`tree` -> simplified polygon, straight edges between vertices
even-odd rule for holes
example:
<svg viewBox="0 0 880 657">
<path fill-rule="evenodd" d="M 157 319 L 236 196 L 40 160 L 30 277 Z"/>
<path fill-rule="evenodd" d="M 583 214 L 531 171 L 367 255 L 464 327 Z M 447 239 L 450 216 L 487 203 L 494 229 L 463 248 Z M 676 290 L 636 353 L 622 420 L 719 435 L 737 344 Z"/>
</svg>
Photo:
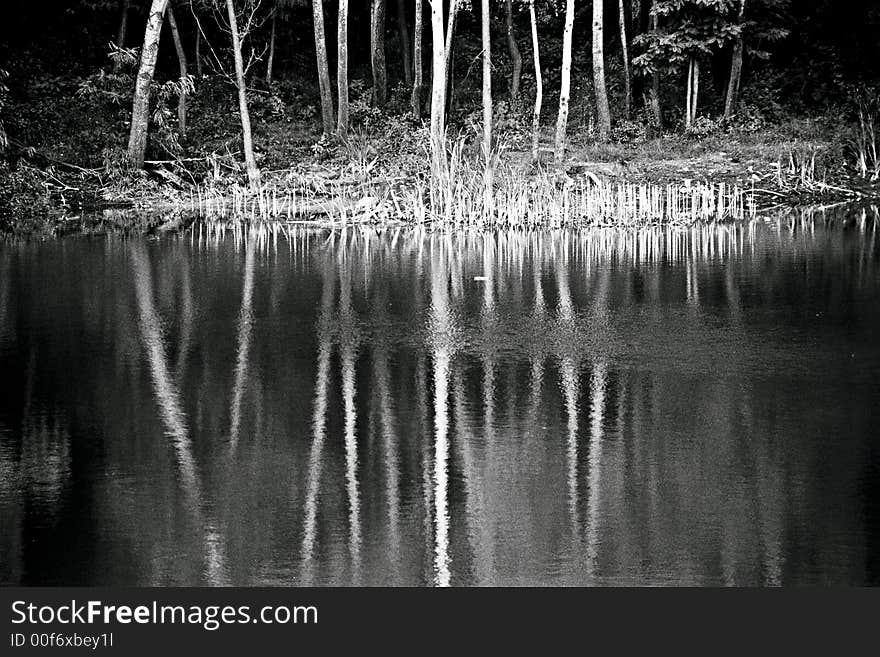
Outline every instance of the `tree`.
<svg viewBox="0 0 880 657">
<path fill-rule="evenodd" d="M 691 127 L 698 114 L 701 61 L 711 55 L 740 34 L 741 27 L 732 11 L 741 0 L 655 0 L 653 7 L 654 29 L 636 39 L 645 51 L 633 61 L 642 71 L 653 75 L 663 72 L 676 75 L 684 66 L 687 71 L 685 101 L 684 124 L 686 129 Z"/>
<path fill-rule="evenodd" d="M 159 40 L 164 14 L 169 0 L 152 0 L 148 16 L 138 72 L 135 86 L 130 133 L 127 153 L 130 164 L 138 169 L 143 168 L 148 134 L 150 92 L 159 48 Z"/>
<path fill-rule="evenodd" d="M 240 36 L 235 8 L 232 0 L 226 0 L 226 6 L 231 36 L 235 71 L 235 80 L 238 93 L 240 120 L 241 120 L 246 170 L 250 189 L 252 193 L 258 193 L 260 189 L 260 173 L 257 167 L 253 149 L 252 133 L 247 101 L 247 94 Z"/>
<path fill-rule="evenodd" d="M 421 118 L 421 114 L 423 87 L 423 63 L 422 59 L 423 29 L 423 4 L 422 0 L 415 0 L 414 37 L 413 53 L 414 71 L 414 77 L 411 100 L 413 116 L 418 119 Z"/>
<path fill-rule="evenodd" d="M 373 101 L 375 106 L 383 108 L 387 100 L 387 77 L 385 47 L 386 0 L 372 0 L 370 16 L 370 38 L 371 64 L 373 79 Z"/>
<path fill-rule="evenodd" d="M 610 140 L 611 124 L 610 112 L 605 80 L 604 53 L 604 23 L 603 0 L 593 0 L 592 29 L 592 54 L 594 90 L 597 113 L 597 124 L 600 141 L 604 142 Z"/>
<path fill-rule="evenodd" d="M 312 0 L 314 31 L 319 87 L 320 92 L 323 129 L 325 135 L 331 135 L 334 130 L 335 120 L 326 44 L 323 4 L 323 0 Z"/>
<path fill-rule="evenodd" d="M 481 8 L 482 64 L 482 93 L 483 127 L 483 149 L 487 164 L 490 158 L 492 146 L 492 121 L 493 115 L 491 81 L 491 73 L 492 69 L 491 54 L 490 15 L 489 0 L 481 0 Z"/>
<path fill-rule="evenodd" d="M 348 32 L 347 28 L 348 10 L 348 0 L 339 0 L 337 27 L 337 78 L 338 108 L 336 133 L 340 139 L 346 139 L 349 127 L 348 67 Z"/>
<path fill-rule="evenodd" d="M 413 85 L 413 75 L 411 57 L 409 29 L 407 20 L 404 0 L 397 0 L 398 24 L 398 29 L 400 38 L 404 72 L 404 81 L 407 86 Z"/>
<path fill-rule="evenodd" d="M 535 0 L 529 0 L 529 6 L 531 29 L 534 65 L 536 84 L 536 92 L 533 115 L 532 132 L 532 157 L 535 162 L 539 157 L 540 119 L 542 105 L 543 87 L 543 79 L 540 60 L 539 43 L 535 10 Z"/>
<path fill-rule="evenodd" d="M 268 49 L 268 56 L 266 76 L 266 83 L 271 85 L 273 78 L 274 59 L 275 55 L 276 37 L 277 7 L 272 9 L 271 20 L 270 39 Z"/>
<path fill-rule="evenodd" d="M 430 129 L 432 160 L 432 173 L 436 176 L 445 171 L 445 125 L 446 81 L 445 75 L 447 54 L 444 38 L 443 15 L 443 5 L 442 0 L 429 0 L 432 32 L 432 83 Z"/>
<path fill-rule="evenodd" d="M 630 121 L 632 109 L 632 93 L 631 66 L 629 57 L 626 0 L 618 0 L 619 8 L 619 20 L 621 44 L 623 61 L 624 75 L 625 113 L 625 118 Z"/>
<path fill-rule="evenodd" d="M 566 134 L 569 103 L 572 53 L 572 36 L 574 17 L 574 0 L 566 0 L 566 8 L 563 39 L 563 51 L 561 75 L 560 96 L 554 147 L 554 158 L 557 163 L 561 163 L 564 157 L 566 141 Z"/>
<path fill-rule="evenodd" d="M 116 45 L 121 48 L 125 47 L 125 43 L 127 32 L 128 18 L 130 6 L 130 0 L 121 0 L 121 13 L 120 22 L 117 35 Z"/>
<path fill-rule="evenodd" d="M 522 68 L 522 57 L 515 36 L 512 12 L 512 0 L 505 0 L 506 16 L 506 32 L 508 48 L 512 63 L 512 67 L 510 89 L 510 98 L 513 103 L 518 103 Z"/>
<path fill-rule="evenodd" d="M 178 100 L 178 122 L 180 134 L 185 137 L 187 125 L 186 119 L 187 115 L 187 86 L 186 82 L 188 77 L 187 68 L 187 59 L 173 11 L 172 3 L 167 6 L 167 13 L 178 61 L 181 85 L 180 86 L 180 94 Z"/>
</svg>

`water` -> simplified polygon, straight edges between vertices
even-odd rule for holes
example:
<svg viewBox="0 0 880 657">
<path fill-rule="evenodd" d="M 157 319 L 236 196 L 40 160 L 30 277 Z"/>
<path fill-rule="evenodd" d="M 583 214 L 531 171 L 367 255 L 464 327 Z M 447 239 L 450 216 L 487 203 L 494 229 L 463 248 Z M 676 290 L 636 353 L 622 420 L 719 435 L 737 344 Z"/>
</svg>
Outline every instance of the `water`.
<svg viewBox="0 0 880 657">
<path fill-rule="evenodd" d="M 703 228 L 446 234 L 404 229 L 219 231 L 200 224 L 184 233 L 149 239 L 114 236 L 0 243 L 0 579 L 5 584 L 270 585 L 731 584 L 735 585 L 880 584 L 880 378 L 880 266 L 874 221 L 852 212 Z"/>
</svg>

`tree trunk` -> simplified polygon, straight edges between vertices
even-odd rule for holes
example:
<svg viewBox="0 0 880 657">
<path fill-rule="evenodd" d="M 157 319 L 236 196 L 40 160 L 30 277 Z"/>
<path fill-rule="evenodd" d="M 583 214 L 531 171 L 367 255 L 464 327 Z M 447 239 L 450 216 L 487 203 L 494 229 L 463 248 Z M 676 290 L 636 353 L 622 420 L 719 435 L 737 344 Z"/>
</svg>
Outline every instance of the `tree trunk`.
<svg viewBox="0 0 880 657">
<path fill-rule="evenodd" d="M 404 72 L 404 81 L 407 87 L 412 86 L 413 80 L 411 56 L 409 29 L 406 14 L 404 0 L 397 0 L 398 22 L 398 27 L 401 44 L 401 49 Z"/>
<path fill-rule="evenodd" d="M 159 41 L 164 13 L 169 0 L 152 0 L 148 16 L 139 69 L 136 81 L 129 141 L 128 146 L 128 159 L 132 166 L 139 169 L 143 167 L 148 134 L 150 92 L 159 46 Z"/>
<path fill-rule="evenodd" d="M 267 84 L 271 84 L 273 79 L 273 73 L 276 37 L 276 21 L 277 13 L 273 10 L 271 21 L 271 26 L 270 39 L 268 53 L 267 70 L 265 79 Z"/>
<path fill-rule="evenodd" d="M 560 95 L 554 149 L 554 158 L 557 163 L 561 163 L 564 157 L 566 142 L 566 134 L 569 103 L 572 54 L 572 34 L 574 18 L 574 0 L 566 0 L 566 9 L 563 39 L 563 50 Z"/>
<path fill-rule="evenodd" d="M 512 13 L 512 0 L 506 0 L 506 29 L 508 48 L 512 63 L 512 68 L 510 90 L 510 98 L 513 103 L 518 103 L 522 68 L 522 57 L 516 41 Z"/>
<path fill-rule="evenodd" d="M 632 108 L 632 84 L 631 67 L 629 55 L 629 50 L 626 9 L 626 0 L 619 0 L 619 19 L 623 61 L 624 73 L 625 111 L 625 117 L 628 122 L 631 118 Z"/>
<path fill-rule="evenodd" d="M 187 60 L 171 4 L 170 3 L 167 9 L 167 14 L 179 65 L 181 88 L 181 93 L 178 99 L 178 113 L 179 131 L 182 137 L 186 135 L 186 121 L 187 107 L 186 96 Z"/>
<path fill-rule="evenodd" d="M 349 127 L 348 69 L 348 51 L 347 47 L 348 33 L 347 27 L 348 11 L 348 0 L 339 0 L 337 30 L 337 81 L 338 103 L 337 126 L 336 131 L 339 138 L 345 140 Z"/>
<path fill-rule="evenodd" d="M 651 116 L 651 123 L 650 127 L 657 137 L 662 130 L 662 112 L 660 104 L 660 78 L 659 71 L 655 68 L 651 76 L 651 86 L 649 92 L 649 101 Z M 655 32 L 658 30 L 658 16 L 656 10 L 656 0 L 652 0 L 648 17 L 650 25 L 650 29 Z"/>
<path fill-rule="evenodd" d="M 323 0 L 313 0 L 312 4 L 317 65 L 320 94 L 323 129 L 324 134 L 329 136 L 333 134 L 336 120 L 335 120 L 328 60 L 326 45 Z"/>
<path fill-rule="evenodd" d="M 699 62 L 695 56 L 691 56 L 689 61 L 687 85 L 687 90 L 685 120 L 685 128 L 688 129 L 693 125 L 697 115 L 697 103 L 699 91 Z"/>
<path fill-rule="evenodd" d="M 534 0 L 529 0 L 529 6 L 534 64 L 536 85 L 536 92 L 533 116 L 532 129 L 532 157 L 534 161 L 538 161 L 539 155 L 540 124 L 543 90 L 543 81 L 540 60 L 539 44 L 535 11 Z"/>
<path fill-rule="evenodd" d="M 385 52 L 385 36 L 386 0 L 372 0 L 370 16 L 370 39 L 371 61 L 373 80 L 373 97 L 374 105 L 383 108 L 387 100 L 387 76 Z"/>
<path fill-rule="evenodd" d="M 604 27 L 603 0 L 593 0 L 592 41 L 593 76 L 595 100 L 596 104 L 599 140 L 605 142 L 610 139 L 611 125 L 610 111 L 605 81 L 604 52 Z"/>
<path fill-rule="evenodd" d="M 482 61 L 482 93 L 483 127 L 483 149 L 485 161 L 485 169 L 483 185 L 484 199 L 484 213 L 492 213 L 493 181 L 492 156 L 492 131 L 493 109 L 491 76 L 492 72 L 491 54 L 490 11 L 490 0 L 481 0 L 481 30 L 483 54 Z"/>
<path fill-rule="evenodd" d="M 255 194 L 260 192 L 260 173 L 257 167 L 253 150 L 251 126 L 247 102 L 246 85 L 239 32 L 233 0 L 226 0 L 227 11 L 231 35 L 239 103 L 239 108 L 243 134 L 243 144 L 246 168 L 250 191 Z"/>
<path fill-rule="evenodd" d="M 444 43 L 443 10 L 442 0 L 429 0 L 432 32 L 432 82 L 430 130 L 432 149 L 432 173 L 436 177 L 445 170 L 445 135 L 446 49 Z"/>
<path fill-rule="evenodd" d="M 452 115 L 454 96 L 454 38 L 456 21 L 461 0 L 450 0 L 449 12 L 447 18 L 445 46 L 445 65 L 444 74 L 446 82 L 446 88 L 445 95 L 446 105 L 445 110 L 447 117 Z"/>
<path fill-rule="evenodd" d="M 196 35 L 195 52 L 195 56 L 196 70 L 197 76 L 201 78 L 203 73 L 202 68 L 202 61 L 200 53 L 202 37 L 201 30 L 200 26 L 197 26 Z"/>
<path fill-rule="evenodd" d="M 127 31 L 128 17 L 130 5 L 130 0 L 122 0 L 121 5 L 121 14 L 120 23 L 117 36 L 116 45 L 120 48 L 125 48 L 125 43 Z"/>
<path fill-rule="evenodd" d="M 411 102 L 413 114 L 416 119 L 421 119 L 423 76 L 422 46 L 423 44 L 423 4 L 422 0 L 415 0 L 414 35 L 413 57 L 414 71 L 414 78 Z"/>
<path fill-rule="evenodd" d="M 730 75 L 725 104 L 724 117 L 728 119 L 732 117 L 735 113 L 737 108 L 743 61 L 744 41 L 742 30 L 746 0 L 740 0 L 738 19 L 741 30 L 736 40 L 733 51 Z"/>
</svg>

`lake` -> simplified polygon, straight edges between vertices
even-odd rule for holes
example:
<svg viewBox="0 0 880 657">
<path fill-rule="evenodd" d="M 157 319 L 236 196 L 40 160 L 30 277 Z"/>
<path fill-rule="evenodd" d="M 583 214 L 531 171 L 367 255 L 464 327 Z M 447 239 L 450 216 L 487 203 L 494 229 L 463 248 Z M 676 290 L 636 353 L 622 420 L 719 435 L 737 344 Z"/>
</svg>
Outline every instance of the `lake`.
<svg viewBox="0 0 880 657">
<path fill-rule="evenodd" d="M 0 583 L 32 585 L 880 585 L 880 251 L 871 212 L 852 209 L 771 216 L 737 224 L 593 230 L 458 232 L 405 228 L 234 227 L 198 222 L 180 232 L 149 236 L 93 235 L 46 241 L 4 238 L 0 251 Z"/>
</svg>

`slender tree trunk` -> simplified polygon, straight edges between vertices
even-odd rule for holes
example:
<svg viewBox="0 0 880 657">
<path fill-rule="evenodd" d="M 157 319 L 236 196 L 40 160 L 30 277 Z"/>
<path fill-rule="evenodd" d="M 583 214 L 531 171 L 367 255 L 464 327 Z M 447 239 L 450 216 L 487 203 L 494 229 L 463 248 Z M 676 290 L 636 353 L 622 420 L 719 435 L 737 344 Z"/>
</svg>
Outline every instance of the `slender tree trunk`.
<svg viewBox="0 0 880 657">
<path fill-rule="evenodd" d="M 414 35 L 413 57 L 414 71 L 414 78 L 411 102 L 413 114 L 416 119 L 420 119 L 422 112 L 423 74 L 422 48 L 423 44 L 423 0 L 415 0 Z"/>
<path fill-rule="evenodd" d="M 592 41 L 593 76 L 599 138 L 603 142 L 610 140 L 611 124 L 610 112 L 605 80 L 604 53 L 604 25 L 603 0 L 593 0 Z"/>
<path fill-rule="evenodd" d="M 446 89 L 445 93 L 446 105 L 445 110 L 447 117 L 452 115 L 454 96 L 454 57 L 455 53 L 454 42 L 455 27 L 461 0 L 450 0 L 449 12 L 447 18 L 445 46 L 445 65 L 444 74 L 446 82 Z"/>
<path fill-rule="evenodd" d="M 405 0 L 397 0 L 398 23 L 404 72 L 404 81 L 407 87 L 412 85 L 413 81 L 413 77 L 411 57 L 412 54 L 410 40 L 409 29 L 405 7 Z"/>
<path fill-rule="evenodd" d="M 534 3 L 534 0 L 529 0 L 529 6 L 534 64 L 536 85 L 536 92 L 533 116 L 532 129 L 532 157 L 534 161 L 538 161 L 539 155 L 540 124 L 543 90 L 543 82 L 540 58 L 539 43 Z"/>
<path fill-rule="evenodd" d="M 631 120 L 632 106 L 632 80 L 627 27 L 626 0 L 619 0 L 619 19 L 623 61 L 624 73 L 625 109 L 625 116 L 627 120 Z"/>
<path fill-rule="evenodd" d="M 563 39 L 563 52 L 561 74 L 560 96 L 554 148 L 554 158 L 557 163 L 561 163 L 564 157 L 566 142 L 566 134 L 569 103 L 572 53 L 572 34 L 574 18 L 574 0 L 566 0 L 566 9 Z"/>
<path fill-rule="evenodd" d="M 147 22 L 139 69 L 136 81 L 133 103 L 131 126 L 128 147 L 128 158 L 131 165 L 138 169 L 142 168 L 147 144 L 149 115 L 150 89 L 158 53 L 159 41 L 164 13 L 169 0 L 152 0 Z"/>
<path fill-rule="evenodd" d="M 428 0 L 430 4 L 430 9 L 432 33 L 432 82 L 430 130 L 432 149 L 432 172 L 436 177 L 445 170 L 445 136 L 446 48 L 444 44 L 443 9 L 442 0 Z"/>
<path fill-rule="evenodd" d="M 691 56 L 689 62 L 687 86 L 687 91 L 685 121 L 685 128 L 688 129 L 692 126 L 697 116 L 697 109 L 699 90 L 699 80 L 700 66 L 699 61 L 695 56 Z"/>
<path fill-rule="evenodd" d="M 121 0 L 121 14 L 120 23 L 117 36 L 116 45 L 120 48 L 124 48 L 126 39 L 128 19 L 130 4 L 130 0 Z"/>
<path fill-rule="evenodd" d="M 186 92 L 187 64 L 187 59 L 173 11 L 172 4 L 167 7 L 167 14 L 169 23 L 171 30 L 177 56 L 179 67 L 181 86 L 181 93 L 178 100 L 178 114 L 179 130 L 182 137 L 186 135 L 187 96 Z"/>
<path fill-rule="evenodd" d="M 199 26 L 196 32 L 195 55 L 196 70 L 197 76 L 201 78 L 203 74 L 201 54 L 200 55 L 202 37 L 201 33 L 201 29 Z"/>
<path fill-rule="evenodd" d="M 685 124 L 686 129 L 690 127 L 691 119 L 692 92 L 693 78 L 693 57 L 689 61 L 687 77 L 686 90 Z"/>
<path fill-rule="evenodd" d="M 491 81 L 491 74 L 492 68 L 491 53 L 490 18 L 489 0 L 481 0 L 481 16 L 482 58 L 482 96 L 483 130 L 483 149 L 487 162 L 490 156 L 492 145 L 492 119 L 493 115 Z"/>
<path fill-rule="evenodd" d="M 317 65 L 320 94 L 323 129 L 324 135 L 333 135 L 336 120 L 335 120 L 328 60 L 326 45 L 323 0 L 313 0 L 312 4 Z"/>
<path fill-rule="evenodd" d="M 247 102 L 246 85 L 239 32 L 233 0 L 226 0 L 227 11 L 231 35 L 239 103 L 239 108 L 243 134 L 243 143 L 245 162 L 250 191 L 255 194 L 260 192 L 260 173 L 257 167 L 253 149 L 251 126 Z"/>
<path fill-rule="evenodd" d="M 731 64 L 731 68 L 725 103 L 724 117 L 728 119 L 732 117 L 736 111 L 737 107 L 743 61 L 744 41 L 742 31 L 746 0 L 740 0 L 738 19 L 741 30 L 737 38 L 734 46 Z"/>
<path fill-rule="evenodd" d="M 371 63 L 373 79 L 373 97 L 374 105 L 383 108 L 387 100 L 387 77 L 385 49 L 386 0 L 372 0 L 371 5 L 370 45 L 371 51 Z"/>
<path fill-rule="evenodd" d="M 273 72 L 275 51 L 276 39 L 276 24 L 277 12 L 273 11 L 271 21 L 271 27 L 269 47 L 266 77 L 265 79 L 267 84 L 271 84 L 273 79 Z"/>
<path fill-rule="evenodd" d="M 485 161 L 484 183 L 483 187 L 484 195 L 484 212 L 488 213 L 492 211 L 493 182 L 492 157 L 492 131 L 493 109 L 491 76 L 492 72 L 491 54 L 490 11 L 489 0 L 481 0 L 481 30 L 483 54 L 482 59 L 482 93 L 483 127 L 483 150 Z"/>
<path fill-rule="evenodd" d="M 347 46 L 348 36 L 347 24 L 348 14 L 348 0 L 339 0 L 337 30 L 337 52 L 338 56 L 337 69 L 338 112 L 337 117 L 337 136 L 341 139 L 346 139 L 349 127 L 348 69 L 348 50 Z"/>
<path fill-rule="evenodd" d="M 512 7 L 512 0 L 506 0 L 506 29 L 508 48 L 512 63 L 512 68 L 510 90 L 510 98 L 513 103 L 518 103 L 522 68 L 522 57 L 516 40 L 513 22 Z"/>
<path fill-rule="evenodd" d="M 651 115 L 651 130 L 658 135 L 662 130 L 662 112 L 660 104 L 660 76 L 659 71 L 655 69 L 651 75 L 651 86 L 649 92 L 649 103 Z M 650 29 L 655 33 L 658 29 L 658 16 L 656 10 L 656 0 L 652 0 L 648 17 L 650 25 Z"/>
</svg>

